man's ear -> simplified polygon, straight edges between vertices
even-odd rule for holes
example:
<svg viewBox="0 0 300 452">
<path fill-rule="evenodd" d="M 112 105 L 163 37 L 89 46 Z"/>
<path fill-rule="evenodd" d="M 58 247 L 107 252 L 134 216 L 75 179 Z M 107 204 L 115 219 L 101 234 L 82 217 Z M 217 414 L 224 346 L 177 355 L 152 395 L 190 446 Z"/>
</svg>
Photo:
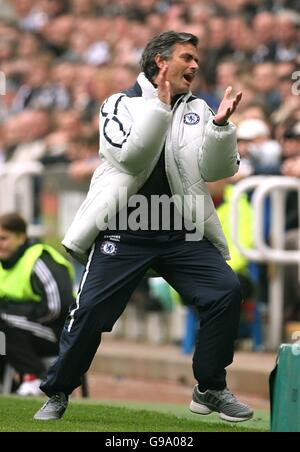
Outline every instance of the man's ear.
<svg viewBox="0 0 300 452">
<path fill-rule="evenodd" d="M 157 54 L 154 58 L 154 60 L 158 68 L 161 69 L 166 64 L 166 60 L 159 54 Z"/>
</svg>

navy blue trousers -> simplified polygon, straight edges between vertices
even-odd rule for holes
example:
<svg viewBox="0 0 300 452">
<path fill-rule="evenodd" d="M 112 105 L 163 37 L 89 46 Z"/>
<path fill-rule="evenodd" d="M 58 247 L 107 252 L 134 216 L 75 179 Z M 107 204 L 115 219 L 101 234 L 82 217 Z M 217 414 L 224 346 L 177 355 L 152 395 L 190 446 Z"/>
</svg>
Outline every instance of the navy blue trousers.
<svg viewBox="0 0 300 452">
<path fill-rule="evenodd" d="M 186 242 L 183 236 L 174 237 L 161 235 L 155 239 L 130 237 L 118 242 L 108 242 L 101 233 L 94 245 L 81 284 L 77 299 L 67 320 L 61 337 L 59 358 L 49 371 L 47 377 L 40 387 L 49 397 L 58 392 L 69 394 L 81 384 L 81 377 L 89 368 L 101 341 L 101 333 L 111 331 L 115 323 L 124 310 L 134 290 L 149 268 L 153 268 L 172 286 L 177 290 L 186 302 L 198 310 L 201 324 L 193 358 L 193 372 L 201 390 L 211 389 L 222 390 L 226 385 L 226 368 L 232 361 L 235 341 L 238 331 L 241 296 L 239 280 L 216 248 L 207 239 L 197 242 Z"/>
</svg>

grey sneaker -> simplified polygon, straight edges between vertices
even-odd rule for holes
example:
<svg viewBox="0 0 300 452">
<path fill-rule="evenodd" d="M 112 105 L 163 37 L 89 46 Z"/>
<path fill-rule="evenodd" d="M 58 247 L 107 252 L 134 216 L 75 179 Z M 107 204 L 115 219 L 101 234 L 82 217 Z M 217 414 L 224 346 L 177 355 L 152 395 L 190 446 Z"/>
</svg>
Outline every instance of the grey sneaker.
<svg viewBox="0 0 300 452">
<path fill-rule="evenodd" d="M 213 390 L 208 390 L 202 393 L 198 390 L 198 386 L 196 385 L 193 391 L 192 400 L 190 406 L 190 410 L 195 413 L 205 415 L 209 414 L 212 412 L 219 412 L 221 419 L 231 422 L 242 422 L 251 419 L 253 415 L 253 411 L 246 405 L 240 402 L 227 388 L 221 391 Z"/>
<path fill-rule="evenodd" d="M 51 397 L 43 406 L 34 416 L 34 420 L 46 420 L 44 421 L 53 420 L 59 420 L 63 416 L 66 409 L 68 405 L 68 399 L 64 393 L 58 393 Z"/>
</svg>

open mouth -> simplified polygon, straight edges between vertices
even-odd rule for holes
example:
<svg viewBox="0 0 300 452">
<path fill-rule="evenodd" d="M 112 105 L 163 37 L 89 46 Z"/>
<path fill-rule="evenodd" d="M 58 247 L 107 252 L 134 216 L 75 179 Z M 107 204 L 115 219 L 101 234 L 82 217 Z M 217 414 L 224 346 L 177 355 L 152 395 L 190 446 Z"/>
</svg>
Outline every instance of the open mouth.
<svg viewBox="0 0 300 452">
<path fill-rule="evenodd" d="M 185 80 L 189 83 L 191 83 L 193 81 L 194 77 L 194 75 L 192 74 L 184 74 L 183 76 Z"/>
</svg>

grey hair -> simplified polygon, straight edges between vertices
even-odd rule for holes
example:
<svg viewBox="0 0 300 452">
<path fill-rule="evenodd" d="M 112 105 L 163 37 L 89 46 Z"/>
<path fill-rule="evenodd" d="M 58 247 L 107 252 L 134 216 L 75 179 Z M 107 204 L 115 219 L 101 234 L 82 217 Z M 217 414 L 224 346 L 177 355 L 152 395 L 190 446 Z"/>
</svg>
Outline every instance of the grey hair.
<svg viewBox="0 0 300 452">
<path fill-rule="evenodd" d="M 198 43 L 198 39 L 195 35 L 188 33 L 182 32 L 168 31 L 164 32 L 150 40 L 147 45 L 143 52 L 140 63 L 141 69 L 145 74 L 148 79 L 152 81 L 154 77 L 159 73 L 159 69 L 155 61 L 155 57 L 159 54 L 165 59 L 167 60 L 171 57 L 173 50 L 174 45 L 178 43 L 185 44 L 191 44 L 197 48 Z"/>
</svg>

